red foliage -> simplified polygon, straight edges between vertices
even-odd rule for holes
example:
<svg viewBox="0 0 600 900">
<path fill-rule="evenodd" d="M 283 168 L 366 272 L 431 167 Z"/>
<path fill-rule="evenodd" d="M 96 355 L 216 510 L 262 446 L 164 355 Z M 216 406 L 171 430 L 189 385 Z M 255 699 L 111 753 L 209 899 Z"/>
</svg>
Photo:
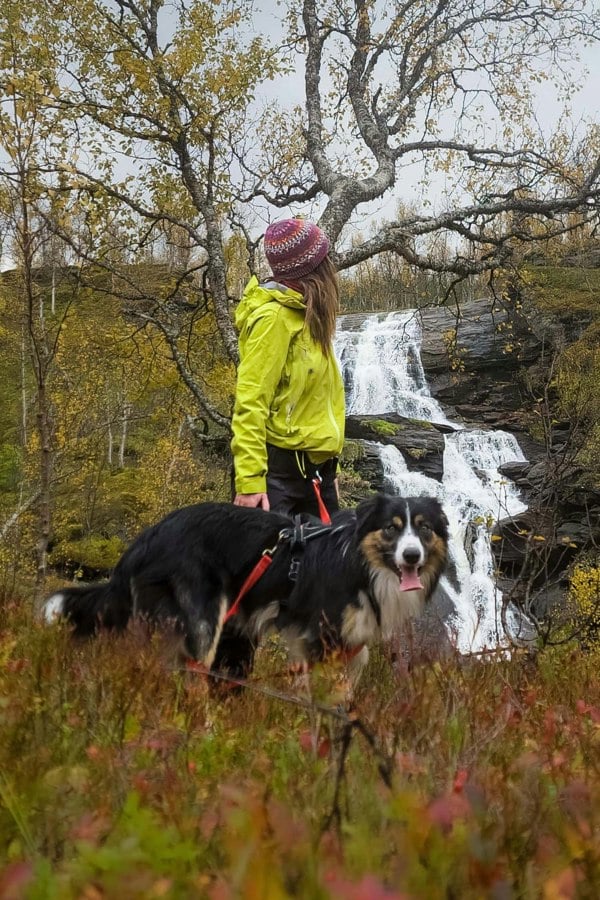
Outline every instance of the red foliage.
<svg viewBox="0 0 600 900">
<path fill-rule="evenodd" d="M 316 736 L 309 730 L 304 730 L 299 735 L 299 743 L 302 749 L 306 752 L 313 752 L 318 758 L 327 758 L 331 751 L 331 741 L 327 738 L 320 738 Z"/>
<path fill-rule="evenodd" d="M 431 821 L 445 832 L 449 832 L 457 819 L 465 819 L 471 811 L 470 803 L 463 792 L 468 781 L 468 772 L 462 768 L 456 772 L 451 791 L 446 793 L 435 799 L 429 804 L 428 813 Z"/>
<path fill-rule="evenodd" d="M 372 875 L 366 875 L 356 884 L 335 874 L 326 874 L 325 881 L 332 900 L 409 900 L 408 895 L 388 889 Z"/>
<path fill-rule="evenodd" d="M 90 844 L 97 845 L 103 840 L 110 830 L 111 826 L 110 817 L 97 811 L 84 813 L 78 821 L 73 826 L 70 833 L 71 839 L 75 841 L 82 841 Z"/>
<path fill-rule="evenodd" d="M 0 897 L 4 900 L 23 900 L 26 896 L 28 887 L 33 879 L 33 865 L 28 862 L 20 861 L 11 863 L 4 868 L 0 873 Z"/>
<path fill-rule="evenodd" d="M 577 712 L 582 716 L 589 716 L 594 725 L 600 725 L 600 708 L 592 706 L 581 699 L 576 702 Z"/>
</svg>

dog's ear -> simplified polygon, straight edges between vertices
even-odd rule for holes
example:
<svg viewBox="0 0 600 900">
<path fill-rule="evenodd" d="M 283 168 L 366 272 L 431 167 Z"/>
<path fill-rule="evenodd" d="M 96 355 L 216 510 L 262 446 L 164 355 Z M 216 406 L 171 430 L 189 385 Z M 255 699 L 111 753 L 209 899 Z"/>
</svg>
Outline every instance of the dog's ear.
<svg viewBox="0 0 600 900">
<path fill-rule="evenodd" d="M 356 509 L 357 531 L 360 534 L 365 533 L 371 530 L 375 530 L 380 519 L 382 509 L 386 502 L 386 497 L 382 494 L 377 494 L 360 503 Z"/>
<path fill-rule="evenodd" d="M 432 500 L 436 514 L 436 521 L 434 524 L 434 529 L 446 539 L 448 538 L 449 528 L 449 520 L 440 502 L 437 500 Z"/>
<path fill-rule="evenodd" d="M 445 512 L 441 508 L 439 519 L 440 524 L 440 528 L 439 532 L 444 539 L 448 541 L 449 533 L 449 521 Z"/>
</svg>

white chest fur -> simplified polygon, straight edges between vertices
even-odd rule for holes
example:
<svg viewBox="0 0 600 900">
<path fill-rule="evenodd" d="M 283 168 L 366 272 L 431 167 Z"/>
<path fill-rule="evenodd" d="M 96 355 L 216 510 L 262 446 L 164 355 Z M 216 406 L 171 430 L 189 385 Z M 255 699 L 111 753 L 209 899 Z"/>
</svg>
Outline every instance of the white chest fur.
<svg viewBox="0 0 600 900">
<path fill-rule="evenodd" d="M 374 575 L 372 582 L 372 594 L 381 611 L 381 635 L 384 640 L 388 639 L 404 625 L 408 620 L 416 618 L 423 612 L 423 594 L 421 590 L 411 591 L 401 591 L 398 575 L 388 569 L 379 569 Z"/>
<path fill-rule="evenodd" d="M 386 641 L 409 620 L 419 616 L 423 609 L 423 597 L 421 591 L 401 591 L 398 575 L 387 569 L 377 569 L 373 575 L 371 593 L 380 611 L 380 626 L 370 599 L 364 591 L 359 593 L 359 606 L 348 607 L 344 613 L 342 629 L 342 637 L 347 646 L 354 646 L 381 638 Z"/>
</svg>

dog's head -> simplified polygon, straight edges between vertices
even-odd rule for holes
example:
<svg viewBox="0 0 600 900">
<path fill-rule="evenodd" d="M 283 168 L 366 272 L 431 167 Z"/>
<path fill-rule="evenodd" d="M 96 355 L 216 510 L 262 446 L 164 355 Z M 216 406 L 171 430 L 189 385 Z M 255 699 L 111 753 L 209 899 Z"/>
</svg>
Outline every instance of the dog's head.
<svg viewBox="0 0 600 900">
<path fill-rule="evenodd" d="M 400 591 L 423 590 L 426 595 L 430 594 L 446 564 L 448 536 L 448 520 L 440 504 L 436 499 L 425 497 L 401 497 L 379 494 L 361 503 L 356 510 L 357 520 L 357 538 L 369 565 L 376 569 L 387 568 L 396 572 L 400 580 Z"/>
</svg>

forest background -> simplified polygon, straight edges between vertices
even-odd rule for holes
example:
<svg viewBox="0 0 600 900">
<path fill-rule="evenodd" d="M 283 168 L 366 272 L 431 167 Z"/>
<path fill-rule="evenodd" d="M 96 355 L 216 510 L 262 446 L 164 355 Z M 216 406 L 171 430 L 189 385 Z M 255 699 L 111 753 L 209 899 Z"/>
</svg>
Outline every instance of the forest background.
<svg viewBox="0 0 600 900">
<path fill-rule="evenodd" d="M 70 830 L 81 808 L 52 823 L 25 787 L 45 742 L 55 765 L 65 750 L 58 732 L 70 734 L 69 771 L 57 778 L 62 787 L 94 753 L 101 724 L 76 676 L 56 698 L 39 685 L 43 657 L 56 677 L 75 664 L 58 635 L 55 645 L 37 631 L 31 615 L 44 594 L 66 579 L 106 574 L 136 531 L 183 503 L 230 498 L 228 440 L 238 350 L 231 316 L 249 273 L 266 271 L 259 241 L 268 220 L 301 213 L 318 220 L 331 236 L 341 274 L 343 311 L 381 310 L 461 303 L 476 296 L 524 298 L 556 313 L 569 306 L 584 324 L 570 346 L 558 347 L 535 386 L 548 400 L 545 423 L 571 421 L 578 434 L 577 453 L 589 490 L 599 488 L 600 460 L 597 242 L 600 147 L 599 123 L 571 112 L 583 73 L 576 56 L 598 51 L 598 6 L 583 0 L 378 3 L 368 0 L 277 7 L 277 13 L 246 0 L 223 3 L 151 0 L 5 1 L 0 3 L 0 230 L 4 273 L 0 280 L 0 573 L 7 696 L 15 697 L 12 744 L 30 740 L 19 775 L 4 782 L 7 860 L 39 878 L 89 878 L 52 867 L 79 857 Z M 401 696 L 388 670 L 390 709 L 419 700 L 443 704 L 446 727 L 431 779 L 414 763 L 423 808 L 406 795 L 415 847 L 432 795 L 463 795 L 452 780 L 483 738 L 474 724 L 481 715 L 467 679 L 490 676 L 453 674 L 446 687 L 413 677 Z M 120 675 L 106 692 L 104 722 L 120 723 L 119 739 L 103 734 L 113 763 L 150 729 L 172 737 L 188 762 L 211 768 L 189 723 L 195 714 L 204 720 L 190 699 L 153 698 L 168 720 L 150 725 L 141 687 L 125 710 L 124 687 L 138 676 L 102 645 L 91 665 L 101 670 L 105 652 Z M 514 880 L 524 853 L 537 886 L 556 877 L 546 866 L 542 827 L 516 850 L 499 837 L 490 861 L 440 875 L 439 845 L 431 843 L 431 884 L 478 879 Z M 165 814 L 164 784 L 154 805 L 145 789 L 121 785 L 99 818 L 117 817 L 156 841 Z M 584 858 L 588 877 L 598 877 L 597 835 L 587 819 L 577 854 L 566 836 L 557 857 L 578 891 Z M 503 675 L 514 707 L 506 719 L 506 696 L 488 681 L 507 728 L 526 715 L 530 674 L 511 670 Z M 577 563 L 578 582 L 591 622 L 597 623 L 598 560 L 592 545 Z M 582 740 L 592 740 L 598 685 L 592 681 L 583 707 L 571 706 L 568 729 Z M 414 754 L 425 738 L 401 734 L 382 712 L 377 724 L 395 753 Z M 341 757 L 313 763 L 338 766 L 327 829 L 343 820 L 340 802 L 351 730 Z M 395 830 L 381 837 L 380 869 L 385 883 L 419 884 L 420 866 L 394 877 L 382 845 L 398 838 Z M 559 664 L 551 661 L 541 688 L 554 710 Z M 44 723 L 29 718 L 36 690 L 47 705 Z M 369 870 L 354 831 L 354 876 Z M 98 854 L 107 845 L 104 825 L 89 837 Z M 327 895 L 317 864 L 303 876 Z M 210 858 L 210 890 L 225 849 Z M 463 695 L 466 725 L 457 725 L 456 702 Z M 342 477 L 342 494 L 355 477 L 348 462 Z M 186 882 L 188 862 L 166 878 Z M 311 718 L 311 746 L 317 756 L 319 730 Z M 329 847 L 336 879 L 345 865 Z M 44 797 L 59 787 L 33 779 Z M 299 766 L 295 745 L 281 765 Z M 545 809 L 547 784 L 539 782 L 539 809 Z M 138 744 L 133 771 L 147 765 Z M 13 684 L 24 666 L 33 681 Z M 550 725 L 543 737 L 556 753 Z M 140 862 L 123 857 L 127 872 Z M 80 744 L 72 734 L 85 721 Z M 154 872 L 144 853 L 141 870 Z M 311 837 L 301 851 L 314 853 Z"/>
</svg>

